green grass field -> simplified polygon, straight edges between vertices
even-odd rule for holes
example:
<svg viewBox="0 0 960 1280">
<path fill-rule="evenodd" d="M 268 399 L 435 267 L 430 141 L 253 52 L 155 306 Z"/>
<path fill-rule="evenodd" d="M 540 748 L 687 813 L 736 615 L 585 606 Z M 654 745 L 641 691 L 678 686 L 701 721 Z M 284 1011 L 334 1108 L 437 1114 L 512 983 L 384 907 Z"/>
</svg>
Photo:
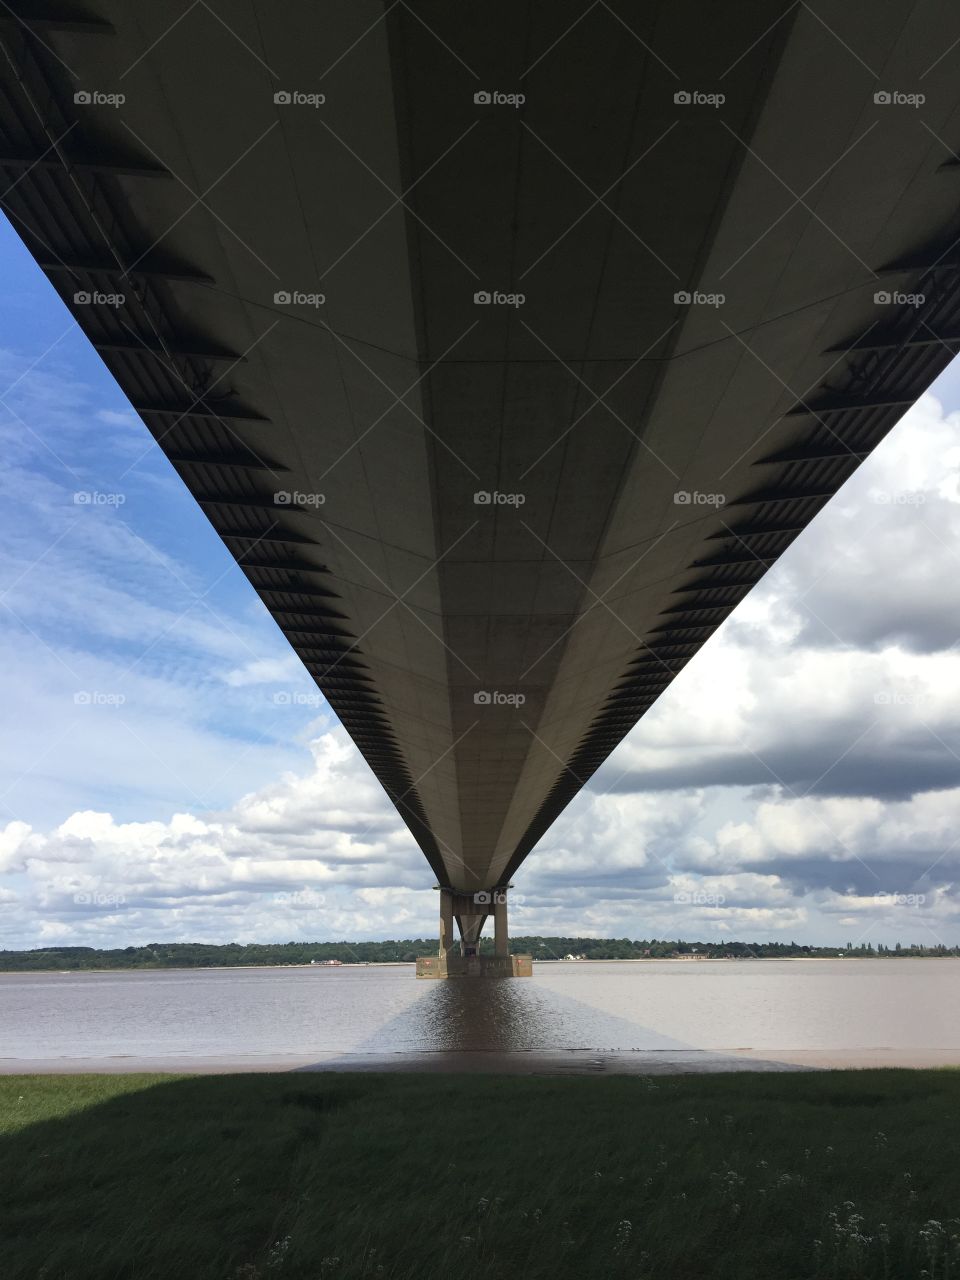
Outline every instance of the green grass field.
<svg viewBox="0 0 960 1280">
<path fill-rule="evenodd" d="M 667 1077 L 549 1078 L 389 1075 L 281 1074 L 208 1077 L 138 1076 L 0 1077 L 0 1276 L 8 1280 L 254 1280 L 276 1277 L 328 1280 L 343 1278 L 587 1280 L 806 1280 L 813 1277 L 960 1280 L 960 1071 L 872 1071 Z"/>
</svg>

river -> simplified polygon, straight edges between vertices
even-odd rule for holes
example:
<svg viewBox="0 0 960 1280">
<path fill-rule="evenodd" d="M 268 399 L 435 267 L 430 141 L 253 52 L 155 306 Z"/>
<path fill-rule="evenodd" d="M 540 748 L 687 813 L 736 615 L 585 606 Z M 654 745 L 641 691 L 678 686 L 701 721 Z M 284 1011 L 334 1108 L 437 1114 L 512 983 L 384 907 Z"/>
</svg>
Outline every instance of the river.
<svg viewBox="0 0 960 1280">
<path fill-rule="evenodd" d="M 828 1066 L 960 1064 L 960 959 L 831 960 L 716 962 L 556 962 L 536 964 L 533 979 L 417 981 L 412 966 L 369 966 L 0 974 L 0 1071 L 154 1070 L 413 1069 L 574 1072 L 763 1069 Z"/>
</svg>

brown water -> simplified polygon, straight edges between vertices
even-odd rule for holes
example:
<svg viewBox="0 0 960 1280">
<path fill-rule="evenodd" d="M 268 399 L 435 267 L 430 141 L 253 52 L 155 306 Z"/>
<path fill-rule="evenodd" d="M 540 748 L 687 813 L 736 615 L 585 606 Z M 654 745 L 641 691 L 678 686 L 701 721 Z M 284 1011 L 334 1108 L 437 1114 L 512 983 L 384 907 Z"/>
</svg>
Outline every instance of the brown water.
<svg viewBox="0 0 960 1280">
<path fill-rule="evenodd" d="M 274 1068 L 397 1061 L 409 1055 L 430 1055 L 432 1066 L 475 1057 L 488 1063 L 497 1058 L 602 1064 L 587 1053 L 626 1055 L 663 1064 L 743 1065 L 744 1050 L 766 1061 L 960 1061 L 960 961 L 950 959 L 883 961 L 840 959 L 742 962 L 538 963 L 532 980 L 417 982 L 411 966 L 120 972 L 81 974 L 0 974 L 0 1070 L 213 1067 Z"/>
</svg>

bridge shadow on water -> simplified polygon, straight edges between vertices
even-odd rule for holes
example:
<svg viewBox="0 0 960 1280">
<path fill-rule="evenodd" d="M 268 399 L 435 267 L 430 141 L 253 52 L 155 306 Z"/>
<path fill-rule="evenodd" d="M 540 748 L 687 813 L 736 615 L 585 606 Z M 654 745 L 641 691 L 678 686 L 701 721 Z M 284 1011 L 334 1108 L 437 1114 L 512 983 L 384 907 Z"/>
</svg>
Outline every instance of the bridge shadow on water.
<svg viewBox="0 0 960 1280">
<path fill-rule="evenodd" d="M 297 1070 L 424 1070 L 444 1072 L 605 1072 L 790 1070 L 789 1064 L 725 1054 L 676 1039 L 633 1020 L 609 1013 L 527 979 L 455 979 L 423 982 L 423 996 L 348 1051 Z"/>
</svg>

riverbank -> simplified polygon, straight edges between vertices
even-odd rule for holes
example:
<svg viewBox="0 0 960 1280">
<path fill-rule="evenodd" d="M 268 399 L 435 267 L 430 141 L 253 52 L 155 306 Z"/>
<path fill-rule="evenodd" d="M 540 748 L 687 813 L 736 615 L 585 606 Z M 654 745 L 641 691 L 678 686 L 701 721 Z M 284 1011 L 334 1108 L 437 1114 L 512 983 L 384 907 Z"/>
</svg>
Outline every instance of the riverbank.
<svg viewBox="0 0 960 1280">
<path fill-rule="evenodd" d="M 679 1049 L 613 1051 L 597 1049 L 539 1049 L 418 1051 L 362 1052 L 209 1054 L 183 1053 L 0 1058 L 0 1077 L 27 1074 L 43 1076 L 170 1074 L 209 1075 L 304 1072 L 565 1077 L 574 1076 L 642 1076 L 794 1071 L 960 1068 L 960 1049 L 941 1048 L 777 1049 L 737 1049 L 733 1050 Z"/>
<path fill-rule="evenodd" d="M 941 1276 L 960 1264 L 957 1244 L 955 1151 L 960 1140 L 960 1071 L 867 1072 L 542 1080 L 410 1075 L 22 1076 L 0 1079 L 0 1180 L 4 1186 L 4 1280 L 55 1276 L 60 1280 L 159 1280 L 188 1274 L 192 1280 L 361 1280 L 431 1280 L 453 1274 L 467 1280 L 572 1280 L 597 1275 L 615 1280 L 854 1277 Z"/>
</svg>

